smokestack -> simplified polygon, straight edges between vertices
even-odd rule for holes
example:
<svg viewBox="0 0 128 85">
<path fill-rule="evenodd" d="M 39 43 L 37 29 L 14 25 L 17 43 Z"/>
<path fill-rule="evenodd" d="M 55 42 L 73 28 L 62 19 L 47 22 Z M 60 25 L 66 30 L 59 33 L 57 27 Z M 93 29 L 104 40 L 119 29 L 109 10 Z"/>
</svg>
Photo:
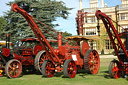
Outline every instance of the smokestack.
<svg viewBox="0 0 128 85">
<path fill-rule="evenodd" d="M 79 0 L 79 7 L 81 11 L 82 9 L 82 0 Z"/>
<path fill-rule="evenodd" d="M 6 48 L 9 48 L 10 40 L 10 35 L 8 34 L 6 34 Z"/>
<path fill-rule="evenodd" d="M 58 47 L 62 46 L 62 32 L 58 32 Z"/>
<path fill-rule="evenodd" d="M 101 8 L 105 7 L 104 6 L 104 0 L 101 0 Z"/>
</svg>

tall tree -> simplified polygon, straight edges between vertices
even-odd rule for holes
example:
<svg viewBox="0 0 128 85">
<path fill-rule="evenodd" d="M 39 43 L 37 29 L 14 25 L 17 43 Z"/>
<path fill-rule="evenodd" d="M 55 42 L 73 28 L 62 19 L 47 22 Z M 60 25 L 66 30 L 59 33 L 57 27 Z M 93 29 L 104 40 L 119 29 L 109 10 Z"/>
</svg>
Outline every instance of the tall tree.
<svg viewBox="0 0 128 85">
<path fill-rule="evenodd" d="M 56 26 L 58 26 L 58 24 L 54 24 L 51 22 L 56 21 L 57 16 L 58 17 L 63 17 L 61 18 L 67 19 L 69 12 L 67 12 L 73 8 L 70 8 L 66 7 L 64 2 L 60 1 L 52 0 L 15 0 L 14 2 L 10 2 L 6 4 L 11 6 L 12 3 L 17 3 L 18 5 L 19 6 L 25 10 L 31 15 L 36 18 L 43 23 L 44 23 L 49 26 L 49 27 L 53 29 Z M 16 13 L 10 10 L 11 11 L 6 12 L 6 16 L 4 16 L 7 21 L 7 25 L 6 28 L 5 28 L 3 33 L 10 33 L 12 38 L 14 42 L 18 39 L 21 39 L 27 37 L 33 37 L 34 35 L 34 34 L 28 25 L 26 20 L 18 13 Z M 53 33 L 48 29 L 44 26 L 42 25 L 39 26 L 43 27 L 46 30 L 54 35 L 54 33 Z M 42 31 L 45 36 L 45 37 L 49 38 L 49 34 L 48 34 L 44 31 Z M 39 22 L 35 22 L 38 24 L 39 24 Z"/>
<path fill-rule="evenodd" d="M 5 17 L 0 17 L 0 34 L 2 34 L 3 30 L 5 27 L 7 23 L 5 19 L 3 18 Z M 4 37 L 1 37 L 0 40 L 3 40 L 1 38 L 2 38 Z"/>
</svg>

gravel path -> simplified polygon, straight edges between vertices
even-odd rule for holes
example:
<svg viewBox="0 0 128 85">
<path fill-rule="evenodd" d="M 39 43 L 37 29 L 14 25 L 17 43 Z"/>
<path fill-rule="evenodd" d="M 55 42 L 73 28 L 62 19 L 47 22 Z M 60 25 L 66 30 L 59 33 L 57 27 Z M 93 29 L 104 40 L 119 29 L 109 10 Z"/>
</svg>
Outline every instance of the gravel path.
<svg viewBox="0 0 128 85">
<path fill-rule="evenodd" d="M 111 55 L 100 55 L 100 58 L 117 58 L 117 56 Z"/>
</svg>

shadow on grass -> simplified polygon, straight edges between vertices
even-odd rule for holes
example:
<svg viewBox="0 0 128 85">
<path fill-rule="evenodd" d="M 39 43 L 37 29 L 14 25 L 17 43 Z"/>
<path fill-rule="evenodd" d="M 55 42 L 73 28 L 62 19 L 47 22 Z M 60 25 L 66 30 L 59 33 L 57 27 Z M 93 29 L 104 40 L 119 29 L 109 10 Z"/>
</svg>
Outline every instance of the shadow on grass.
<svg viewBox="0 0 128 85">
<path fill-rule="evenodd" d="M 106 73 L 102 75 L 105 76 L 103 77 L 107 79 L 111 79 L 111 78 L 109 74 L 109 71 L 102 71 L 99 73 Z"/>
</svg>

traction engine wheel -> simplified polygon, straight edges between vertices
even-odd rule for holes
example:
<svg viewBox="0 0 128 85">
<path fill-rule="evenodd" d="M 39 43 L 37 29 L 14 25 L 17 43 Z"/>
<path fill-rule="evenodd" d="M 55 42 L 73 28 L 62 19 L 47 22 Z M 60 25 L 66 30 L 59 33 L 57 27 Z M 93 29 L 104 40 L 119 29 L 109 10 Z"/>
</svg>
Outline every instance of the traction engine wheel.
<svg viewBox="0 0 128 85">
<path fill-rule="evenodd" d="M 41 70 L 42 68 L 42 75 L 45 77 L 53 77 L 55 72 L 55 66 L 51 61 L 47 60 L 45 60 L 42 65 Z"/>
<path fill-rule="evenodd" d="M 37 53 L 41 51 L 42 50 L 43 50 L 42 46 L 40 45 L 35 45 L 33 49 L 33 52 L 36 56 L 37 54 Z"/>
<path fill-rule="evenodd" d="M 35 69 L 41 73 L 42 72 L 41 69 L 42 64 L 48 57 L 45 51 L 42 51 L 38 52 L 38 53 L 35 58 L 34 63 L 34 65 Z"/>
<path fill-rule="evenodd" d="M 76 74 L 77 70 L 77 68 L 75 62 L 71 59 L 69 59 L 64 62 L 63 71 L 65 77 L 70 78 L 74 78 Z"/>
<path fill-rule="evenodd" d="M 81 41 L 80 44 L 80 53 L 82 57 L 83 58 L 87 50 L 89 50 L 89 46 L 87 42 L 85 41 Z"/>
<path fill-rule="evenodd" d="M 100 64 L 100 59 L 97 51 L 95 50 L 89 50 L 85 53 L 84 60 L 84 68 L 86 73 L 91 74 L 97 74 L 99 70 Z"/>
<path fill-rule="evenodd" d="M 22 71 L 22 64 L 20 63 L 21 62 L 15 59 L 11 59 L 13 60 L 9 60 L 6 65 L 5 67 L 5 71 L 6 75 L 10 78 L 15 78 L 19 77 Z"/>
<path fill-rule="evenodd" d="M 121 66 L 120 62 L 116 60 L 112 60 L 109 65 L 109 71 L 110 77 L 115 78 L 120 78 L 120 77 L 122 73 L 122 71 L 120 71 L 121 67 Z"/>
</svg>

